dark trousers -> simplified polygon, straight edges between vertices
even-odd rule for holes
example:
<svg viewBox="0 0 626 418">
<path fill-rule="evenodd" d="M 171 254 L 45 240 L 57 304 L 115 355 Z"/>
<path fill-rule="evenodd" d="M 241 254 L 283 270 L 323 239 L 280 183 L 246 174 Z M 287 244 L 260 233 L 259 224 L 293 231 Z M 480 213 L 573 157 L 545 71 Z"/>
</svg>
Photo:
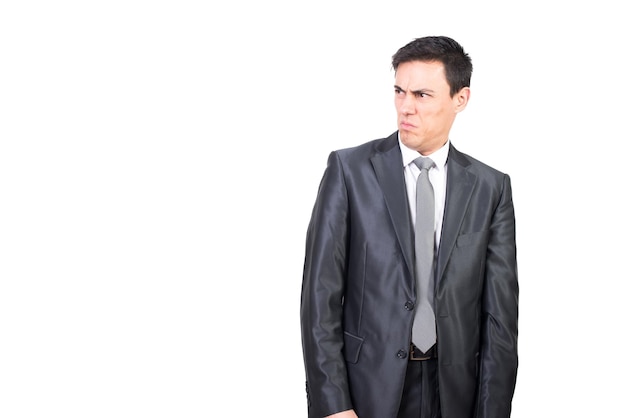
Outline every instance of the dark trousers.
<svg viewBox="0 0 626 418">
<path fill-rule="evenodd" d="M 409 361 L 404 386 L 401 404 L 397 418 L 441 418 L 439 395 L 437 367 L 437 358 L 419 361 Z"/>
</svg>

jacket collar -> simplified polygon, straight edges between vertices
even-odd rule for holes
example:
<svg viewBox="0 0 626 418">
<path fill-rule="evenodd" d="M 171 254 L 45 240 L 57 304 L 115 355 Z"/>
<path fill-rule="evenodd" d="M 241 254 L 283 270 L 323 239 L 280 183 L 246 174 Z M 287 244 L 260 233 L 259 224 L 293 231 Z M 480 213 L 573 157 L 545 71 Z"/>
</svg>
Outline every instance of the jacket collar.
<svg viewBox="0 0 626 418">
<path fill-rule="evenodd" d="M 400 247 L 408 269 L 415 275 L 415 263 L 413 249 L 413 232 L 404 177 L 402 157 L 398 143 L 398 132 L 394 133 L 379 143 L 376 152 L 370 159 L 382 191 Z M 467 210 L 471 195 L 475 186 L 476 176 L 470 172 L 471 162 L 450 143 L 449 150 L 447 172 L 446 199 L 441 237 L 436 265 L 436 282 L 440 279 L 449 259 L 460 230 L 461 224 Z"/>
<path fill-rule="evenodd" d="M 398 136 L 396 132 L 380 142 L 377 148 L 377 152 L 371 157 L 371 162 L 383 194 L 389 214 L 407 267 L 414 277 L 415 273 L 413 247 L 412 243 L 413 231 L 409 209 L 408 199 L 406 193 L 402 157 L 398 142 Z"/>
<path fill-rule="evenodd" d="M 450 143 L 447 170 L 446 198 L 441 237 L 436 265 L 436 282 L 438 282 L 442 275 L 448 262 L 453 248 L 459 234 L 460 228 L 468 207 L 470 199 L 476 183 L 476 175 L 470 172 L 471 162 Z"/>
</svg>

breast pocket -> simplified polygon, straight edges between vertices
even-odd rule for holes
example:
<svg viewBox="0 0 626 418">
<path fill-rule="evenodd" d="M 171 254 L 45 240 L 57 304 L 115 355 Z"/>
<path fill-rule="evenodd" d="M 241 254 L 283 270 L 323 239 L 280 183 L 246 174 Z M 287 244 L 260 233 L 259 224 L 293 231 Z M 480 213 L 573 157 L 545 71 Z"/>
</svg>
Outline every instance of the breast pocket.
<svg viewBox="0 0 626 418">
<path fill-rule="evenodd" d="M 456 247 L 461 247 L 480 244 L 486 242 L 488 238 L 489 233 L 488 229 L 483 231 L 481 231 L 464 234 L 459 235 L 456 242 Z"/>
</svg>

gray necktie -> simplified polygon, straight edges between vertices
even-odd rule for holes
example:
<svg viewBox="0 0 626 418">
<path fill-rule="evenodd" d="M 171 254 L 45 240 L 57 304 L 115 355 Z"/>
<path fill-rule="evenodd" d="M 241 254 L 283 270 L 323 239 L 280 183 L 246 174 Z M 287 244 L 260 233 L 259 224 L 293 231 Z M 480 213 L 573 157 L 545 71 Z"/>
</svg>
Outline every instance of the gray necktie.
<svg viewBox="0 0 626 418">
<path fill-rule="evenodd" d="M 435 234 L 434 225 L 434 192 L 428 177 L 428 170 L 435 165 L 431 158 L 419 157 L 412 162 L 421 170 L 417 179 L 416 194 L 415 250 L 416 254 L 417 288 L 417 308 L 412 331 L 412 342 L 424 353 L 436 343 L 436 333 L 435 318 L 432 306 L 432 296 L 428 297 L 432 289 L 432 269 L 434 257 Z"/>
</svg>

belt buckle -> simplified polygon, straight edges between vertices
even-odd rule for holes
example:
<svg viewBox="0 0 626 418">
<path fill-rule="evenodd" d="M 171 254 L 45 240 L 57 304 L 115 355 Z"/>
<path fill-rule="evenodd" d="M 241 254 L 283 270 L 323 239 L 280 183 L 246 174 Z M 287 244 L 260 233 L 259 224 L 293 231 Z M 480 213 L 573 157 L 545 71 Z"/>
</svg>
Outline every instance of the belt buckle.
<svg viewBox="0 0 626 418">
<path fill-rule="evenodd" d="M 419 361 L 423 361 L 428 360 L 432 358 L 432 355 L 417 355 L 415 352 L 416 349 L 417 351 L 417 347 L 413 344 L 412 343 L 410 347 L 409 360 Z"/>
</svg>

